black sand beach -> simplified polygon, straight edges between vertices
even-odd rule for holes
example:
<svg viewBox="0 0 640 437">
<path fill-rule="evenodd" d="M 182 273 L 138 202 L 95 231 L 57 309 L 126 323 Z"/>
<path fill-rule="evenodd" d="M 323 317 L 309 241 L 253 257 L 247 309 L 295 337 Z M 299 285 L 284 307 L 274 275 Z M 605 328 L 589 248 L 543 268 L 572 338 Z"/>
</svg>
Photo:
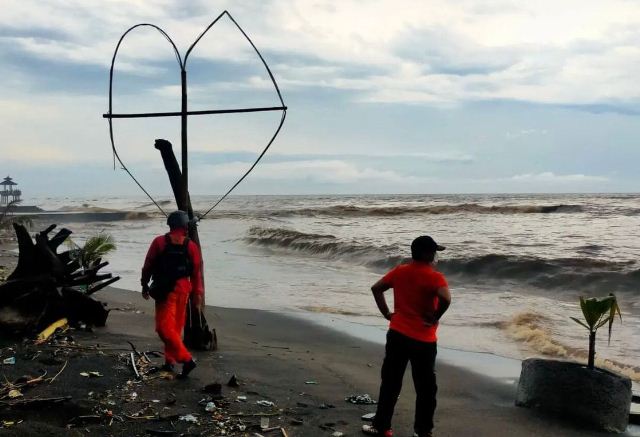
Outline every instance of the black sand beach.
<svg viewBox="0 0 640 437">
<path fill-rule="evenodd" d="M 199 366 L 187 381 L 159 379 L 142 384 L 135 383 L 133 372 L 122 359 L 130 351 L 129 340 L 140 351 L 159 350 L 161 345 L 153 330 L 153 306 L 135 292 L 108 288 L 97 295 L 113 308 L 107 326 L 90 333 L 71 331 L 78 345 L 89 346 L 99 345 L 102 352 L 87 351 L 59 358 L 51 357 L 51 347 L 42 347 L 40 358 L 32 359 L 17 352 L 15 366 L 3 366 L 4 376 L 10 380 L 26 373 L 37 374 L 37 368 L 46 367 L 50 375 L 55 374 L 68 359 L 68 365 L 52 384 L 36 387 L 24 397 L 72 396 L 71 401 L 39 411 L 2 409 L 2 420 L 24 420 L 10 428 L 0 430 L 0 435 L 148 435 L 154 431 L 176 430 L 176 435 L 224 435 L 213 431 L 205 418 L 213 416 L 197 403 L 208 397 L 200 390 L 207 384 L 221 381 L 228 414 L 276 413 L 270 417 L 270 426 L 284 427 L 288 436 L 328 436 L 337 431 L 349 435 L 360 435 L 361 415 L 375 410 L 373 406 L 351 405 L 343 399 L 349 395 L 367 393 L 376 398 L 383 347 L 301 320 L 265 311 L 208 307 L 206 313 L 210 324 L 218 330 L 219 351 L 196 353 Z M 483 377 L 462 369 L 440 363 L 438 367 L 439 389 L 436 429 L 439 436 L 576 436 L 595 435 L 555 418 L 539 416 L 536 412 L 516 408 L 513 403 L 515 387 Z M 408 378 L 395 415 L 396 436 L 412 435 L 413 389 Z M 105 399 L 111 399 L 113 415 L 124 417 L 123 421 L 92 423 L 92 418 L 67 430 L 65 425 L 78 416 L 91 416 L 97 405 L 104 405 Z M 257 428 L 260 418 L 255 415 L 241 418 L 248 428 L 243 432 L 227 430 L 227 435 L 279 435 L 281 431 L 262 432 Z M 177 420 L 178 415 L 195 414 L 202 424 L 194 426 Z M 224 385 L 234 373 L 242 383 L 238 389 Z M 99 371 L 103 377 L 87 378 L 79 375 L 84 371 Z M 259 400 L 273 401 L 276 407 L 262 407 L 255 404 Z M 237 396 L 246 396 L 246 402 L 236 402 Z M 5 338 L 4 347 L 10 346 Z"/>
</svg>

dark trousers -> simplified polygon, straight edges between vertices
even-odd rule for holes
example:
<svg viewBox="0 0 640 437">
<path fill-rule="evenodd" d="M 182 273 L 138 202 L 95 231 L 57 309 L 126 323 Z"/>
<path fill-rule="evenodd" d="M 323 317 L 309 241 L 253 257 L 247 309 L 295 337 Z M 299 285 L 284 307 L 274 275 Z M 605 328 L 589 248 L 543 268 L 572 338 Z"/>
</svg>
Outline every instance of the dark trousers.
<svg viewBox="0 0 640 437">
<path fill-rule="evenodd" d="M 396 403 L 402 387 L 403 378 L 408 362 L 411 362 L 412 373 L 416 394 L 414 431 L 420 435 L 430 432 L 433 428 L 433 418 L 436 406 L 436 396 L 437 390 L 435 370 L 434 368 L 437 349 L 436 343 L 428 343 L 415 340 L 390 329 L 387 334 L 386 351 L 381 373 L 382 380 L 380 390 L 377 411 L 374 421 L 373 426 L 381 432 L 391 428 L 391 421 Z"/>
</svg>

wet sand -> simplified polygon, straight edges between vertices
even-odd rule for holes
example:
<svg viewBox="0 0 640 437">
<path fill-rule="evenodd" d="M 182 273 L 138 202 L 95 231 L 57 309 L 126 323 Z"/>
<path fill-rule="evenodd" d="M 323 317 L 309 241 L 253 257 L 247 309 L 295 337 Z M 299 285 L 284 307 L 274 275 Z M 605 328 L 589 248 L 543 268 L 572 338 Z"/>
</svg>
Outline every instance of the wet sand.
<svg viewBox="0 0 640 437">
<path fill-rule="evenodd" d="M 286 424 L 289 435 L 308 436 L 332 435 L 330 430 L 319 428 L 324 425 L 349 435 L 359 435 L 362 423 L 360 415 L 376 410 L 371 406 L 358 406 L 345 403 L 344 397 L 354 394 L 369 393 L 376 399 L 379 381 L 379 370 L 384 351 L 381 345 L 359 339 L 304 321 L 265 311 L 208 307 L 206 313 L 210 326 L 217 328 L 220 349 L 212 353 L 196 353 L 199 365 L 189 382 L 190 386 L 199 387 L 214 381 L 226 381 L 234 373 L 244 382 L 239 391 L 247 393 L 248 402 L 266 398 L 273 401 L 280 407 L 300 410 L 305 424 L 296 427 Z M 592 434 L 556 419 L 540 416 L 537 412 L 514 407 L 515 386 L 480 376 L 456 367 L 439 363 L 437 368 L 439 388 L 436 430 L 438 436 L 496 436 L 500 435 L 529 436 L 540 435 L 583 436 Z M 114 311 L 105 329 L 96 332 L 96 340 L 117 339 L 130 339 L 141 349 L 159 349 L 160 343 L 153 331 L 151 303 L 143 301 L 139 294 L 120 290 L 107 290 L 98 297 L 109 302 L 110 306 L 136 308 L 144 313 Z M 394 427 L 398 436 L 411 436 L 412 428 L 414 391 L 408 374 L 394 420 Z M 175 391 L 183 388 L 180 381 L 170 381 L 166 388 Z M 329 409 L 319 409 L 322 404 L 336 406 Z M 311 386 L 307 381 L 318 382 Z"/>
</svg>

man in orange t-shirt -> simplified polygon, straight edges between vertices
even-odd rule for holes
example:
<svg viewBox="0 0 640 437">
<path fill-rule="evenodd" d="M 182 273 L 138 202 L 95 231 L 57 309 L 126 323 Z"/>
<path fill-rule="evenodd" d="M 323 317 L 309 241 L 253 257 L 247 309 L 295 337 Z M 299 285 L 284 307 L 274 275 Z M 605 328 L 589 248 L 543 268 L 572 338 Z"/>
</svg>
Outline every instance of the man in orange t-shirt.
<svg viewBox="0 0 640 437">
<path fill-rule="evenodd" d="M 416 392 L 416 400 L 414 430 L 417 437 L 428 437 L 432 435 L 437 389 L 434 367 L 437 349 L 437 334 L 438 322 L 450 305 L 451 297 L 446 280 L 442 274 L 434 269 L 437 259 L 437 252 L 446 249 L 439 245 L 429 236 L 420 236 L 412 242 L 411 249 L 413 262 L 399 266 L 390 271 L 380 280 L 371 287 L 378 307 L 383 316 L 390 321 L 384 360 L 381 373 L 381 384 L 377 411 L 372 425 L 363 426 L 364 434 L 392 437 L 391 421 L 396 402 L 400 393 L 404 374 L 408 363 L 411 362 L 413 380 Z M 391 288 L 394 290 L 394 312 L 390 312 L 383 293 Z"/>
</svg>

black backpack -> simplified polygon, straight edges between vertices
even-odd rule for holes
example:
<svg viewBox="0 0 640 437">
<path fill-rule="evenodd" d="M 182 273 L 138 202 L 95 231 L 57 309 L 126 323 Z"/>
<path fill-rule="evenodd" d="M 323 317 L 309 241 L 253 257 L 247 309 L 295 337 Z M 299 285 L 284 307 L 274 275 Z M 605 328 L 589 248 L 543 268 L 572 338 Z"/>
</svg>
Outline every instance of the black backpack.
<svg viewBox="0 0 640 437">
<path fill-rule="evenodd" d="M 161 301 L 165 300 L 169 293 L 172 292 L 178 279 L 186 277 L 190 277 L 193 271 L 193 264 L 190 256 L 188 252 L 189 238 L 185 238 L 183 244 L 174 244 L 171 240 L 169 234 L 165 234 L 165 249 L 154 261 L 152 272 L 152 283 L 150 287 L 150 296 L 157 301 Z"/>
</svg>

